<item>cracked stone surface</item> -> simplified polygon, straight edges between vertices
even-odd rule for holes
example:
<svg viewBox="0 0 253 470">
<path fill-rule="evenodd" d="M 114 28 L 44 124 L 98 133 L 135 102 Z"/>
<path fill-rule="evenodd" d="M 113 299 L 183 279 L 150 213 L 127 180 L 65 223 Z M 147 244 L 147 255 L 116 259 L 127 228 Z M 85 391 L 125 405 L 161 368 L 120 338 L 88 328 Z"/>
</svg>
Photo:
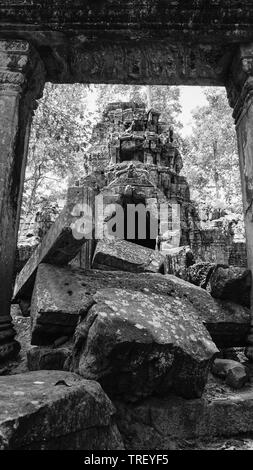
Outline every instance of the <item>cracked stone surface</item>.
<svg viewBox="0 0 253 470">
<path fill-rule="evenodd" d="M 116 270 L 135 272 L 160 272 L 162 271 L 165 260 L 164 256 L 159 252 L 149 248 L 145 248 L 139 245 L 119 239 L 120 240 L 115 239 L 113 240 L 99 240 L 95 252 L 92 265 L 93 269 L 102 269 L 111 271 Z"/>
<path fill-rule="evenodd" d="M 39 371 L 8 376 L 0 376 L 0 449 L 81 449 L 122 449 L 123 447 L 120 435 L 113 421 L 114 407 L 97 382 L 83 380 L 80 376 L 62 371 Z"/>
<path fill-rule="evenodd" d="M 167 396 L 171 391 L 188 398 L 198 397 L 202 395 L 207 379 L 208 372 L 215 355 L 218 351 L 207 331 L 192 311 L 189 315 L 188 307 L 182 300 L 155 294 L 150 294 L 124 289 L 100 288 L 94 296 L 95 304 L 90 308 L 88 314 L 78 326 L 75 333 L 75 343 L 71 368 L 86 378 L 98 380 L 110 397 L 119 396 L 126 400 L 135 401 L 143 397 L 153 395 Z"/>
</svg>

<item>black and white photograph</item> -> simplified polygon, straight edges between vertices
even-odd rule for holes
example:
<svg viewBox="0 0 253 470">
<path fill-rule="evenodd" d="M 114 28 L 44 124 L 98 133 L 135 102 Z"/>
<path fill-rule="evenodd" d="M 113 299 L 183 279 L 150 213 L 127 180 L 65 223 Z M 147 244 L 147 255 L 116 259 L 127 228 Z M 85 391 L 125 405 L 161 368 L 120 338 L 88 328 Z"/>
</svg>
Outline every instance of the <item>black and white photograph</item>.
<svg viewBox="0 0 253 470">
<path fill-rule="evenodd" d="M 0 467 L 4 470 L 4 455 L 21 455 L 33 458 L 34 466 L 52 453 L 78 470 L 86 465 L 120 469 L 135 465 L 171 466 L 171 451 L 186 456 L 195 451 L 219 455 L 221 451 L 253 451 L 253 0 L 0 0 L 0 451 Z"/>
</svg>

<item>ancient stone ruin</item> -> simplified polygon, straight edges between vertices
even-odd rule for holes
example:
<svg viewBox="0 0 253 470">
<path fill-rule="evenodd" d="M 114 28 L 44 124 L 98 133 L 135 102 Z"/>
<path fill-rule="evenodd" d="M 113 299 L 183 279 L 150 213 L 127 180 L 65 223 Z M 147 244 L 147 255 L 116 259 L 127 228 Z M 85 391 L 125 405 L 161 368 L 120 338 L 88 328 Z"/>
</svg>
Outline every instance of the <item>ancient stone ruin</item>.
<svg viewBox="0 0 253 470">
<path fill-rule="evenodd" d="M 175 449 L 192 440 L 239 436 L 252 433 L 252 368 L 246 357 L 252 361 L 252 319 L 253 221 L 252 109 L 253 65 L 253 2 L 195 1 L 112 0 L 106 1 L 0 0 L 0 360 L 2 365 L 0 380 L 0 449 L 155 449 Z M 15 268 L 17 240 L 28 143 L 32 116 L 47 80 L 56 83 L 99 83 L 225 86 L 236 124 L 242 185 L 248 268 L 229 265 L 227 259 L 236 259 L 239 247 L 229 254 L 220 248 L 225 244 L 223 234 L 217 244 L 217 226 L 205 244 L 195 205 L 191 202 L 187 181 L 180 173 L 182 161 L 171 130 L 163 132 L 156 112 L 130 107 L 108 109 L 108 118 L 121 127 L 110 143 L 108 167 L 103 161 L 104 173 L 92 170 L 79 184 L 69 189 L 66 205 L 17 277 L 13 294 L 13 275 Z M 115 224 L 116 203 L 124 213 L 128 203 L 141 203 L 149 210 L 145 221 L 157 220 L 157 205 L 177 203 L 180 209 L 181 230 L 176 229 L 173 237 L 180 237 L 177 249 L 173 252 L 170 230 L 161 230 L 156 239 L 127 231 L 123 238 L 97 239 L 93 234 L 92 215 L 96 208 L 96 197 L 102 195 L 109 209 L 102 221 L 102 230 Z M 21 363 L 5 363 L 16 358 L 25 339 L 18 334 L 18 342 L 10 313 L 12 303 L 25 305 L 26 322 L 31 324 L 31 346 L 25 358 L 21 349 Z M 20 318 L 12 316 L 18 333 Z"/>
<path fill-rule="evenodd" d="M 91 410 L 100 409 L 100 416 L 93 434 L 88 437 L 89 417 L 81 425 L 73 417 L 72 428 L 64 430 L 45 429 L 45 448 L 63 448 L 67 441 L 61 436 L 64 432 L 70 435 L 68 446 L 74 448 L 132 449 L 170 447 L 183 438 L 195 438 L 193 422 L 197 420 L 200 406 L 203 414 L 203 428 L 199 437 L 205 437 L 209 425 L 209 416 L 211 381 L 221 380 L 227 394 L 238 389 L 240 394 L 246 392 L 249 381 L 249 372 L 240 361 L 227 359 L 233 348 L 246 346 L 250 323 L 250 304 L 251 272 L 243 268 L 220 264 L 218 259 L 210 259 L 208 250 L 200 250 L 205 231 L 201 226 L 196 207 L 191 200 L 187 179 L 179 174 L 184 164 L 171 126 L 160 123 L 158 112 L 133 103 L 116 103 L 108 106 L 102 119 L 108 118 L 106 143 L 101 158 L 105 168 L 99 168 L 98 147 L 90 154 L 93 170 L 68 190 L 66 205 L 16 278 L 13 303 L 19 304 L 24 315 L 30 317 L 30 345 L 27 350 L 26 368 L 32 372 L 21 375 L 20 388 L 32 388 L 28 400 L 33 400 L 33 394 L 46 390 L 45 404 L 54 379 L 59 386 L 74 383 L 72 392 L 64 390 L 54 400 L 64 399 L 70 408 L 78 392 L 81 401 L 89 399 Z M 33 433 L 24 437 L 19 435 L 19 427 L 1 444 L 3 448 L 18 447 L 41 448 L 41 444 Z M 132 205 L 136 209 L 141 203 L 145 210 L 141 226 L 146 228 L 145 236 L 139 234 L 138 219 L 134 230 L 129 232 L 128 206 Z M 166 203 L 169 230 L 162 232 L 163 226 L 159 208 Z M 142 423 L 140 413 L 147 413 L 153 406 L 157 408 L 153 422 Z M 5 387 L 17 388 L 18 375 L 7 377 Z M 172 406 L 176 413 L 169 428 L 170 413 L 159 425 L 159 414 L 169 413 Z M 193 416 L 191 424 L 187 424 L 182 415 L 188 407 Z M 221 415 L 225 412 L 226 397 L 218 410 L 213 401 L 214 413 Z M 177 216 L 175 227 L 171 222 L 173 203 L 177 204 Z M 119 206 L 122 211 L 123 229 L 115 218 Z M 97 239 L 96 220 L 99 219 L 103 237 Z M 152 233 L 152 223 L 158 221 L 159 233 Z M 218 435 L 218 424 L 211 430 L 211 438 Z M 220 228 L 216 228 L 217 237 L 224 235 Z M 54 416 L 55 409 L 50 406 L 50 416 Z M 77 437 L 75 430 L 79 425 L 81 430 Z M 101 408 L 106 401 L 106 407 L 101 416 Z M 215 252 L 217 243 L 209 246 Z M 100 207 L 96 213 L 98 196 Z M 96 403 L 92 402 L 96 390 Z M 157 431 L 160 425 L 164 430 Z"/>
<path fill-rule="evenodd" d="M 101 120 L 94 128 L 90 144 L 85 157 L 85 171 L 101 187 L 106 186 L 116 177 L 115 168 L 122 170 L 122 182 L 124 178 L 123 170 L 129 160 L 135 163 L 136 181 L 130 182 L 140 187 L 140 191 L 147 196 L 132 195 L 124 196 L 124 190 L 121 197 L 134 203 L 145 202 L 148 210 L 150 203 L 154 205 L 152 193 L 148 197 L 148 191 L 145 186 L 141 187 L 141 171 L 149 180 L 148 184 L 155 185 L 155 190 L 159 193 L 156 197 L 158 205 L 164 201 L 177 202 L 180 206 L 181 226 L 182 230 L 180 242 L 180 246 L 189 245 L 194 252 L 196 262 L 207 261 L 245 267 L 247 266 L 245 243 L 234 240 L 233 222 L 228 222 L 221 217 L 214 214 L 213 220 L 207 224 L 202 224 L 197 204 L 190 199 L 190 192 L 186 177 L 182 176 L 183 160 L 179 150 L 176 135 L 169 123 L 161 122 L 157 110 L 145 110 L 145 103 L 123 102 L 118 102 L 108 104 L 104 112 Z M 162 249 L 166 251 L 166 234 L 158 242 L 162 245 Z M 83 178 L 75 184 L 82 186 L 88 179 Z M 149 175 L 143 173 L 145 168 Z M 144 165 L 137 165 L 138 161 Z M 109 166 L 111 171 L 107 172 Z"/>
</svg>

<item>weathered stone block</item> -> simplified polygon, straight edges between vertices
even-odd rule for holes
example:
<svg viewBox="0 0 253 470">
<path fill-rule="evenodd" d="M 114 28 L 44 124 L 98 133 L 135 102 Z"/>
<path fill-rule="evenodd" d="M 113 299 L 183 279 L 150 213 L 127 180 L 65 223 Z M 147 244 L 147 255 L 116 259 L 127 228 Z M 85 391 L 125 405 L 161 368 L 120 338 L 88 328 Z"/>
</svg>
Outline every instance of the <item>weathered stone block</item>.
<svg viewBox="0 0 253 470">
<path fill-rule="evenodd" d="M 242 367 L 241 368 L 239 364 L 238 366 L 230 369 L 227 375 L 226 380 L 227 385 L 234 389 L 240 389 L 245 386 L 245 384 L 249 381 L 249 377 L 247 373 L 245 368 Z"/>
<path fill-rule="evenodd" d="M 169 397 L 165 399 L 150 398 L 136 404 L 114 402 L 117 409 L 117 423 L 125 444 L 126 449 L 133 450 L 153 450 L 162 449 L 167 450 L 171 444 L 180 443 L 185 439 L 206 439 L 251 434 L 253 430 L 252 412 L 253 408 L 253 389 L 251 384 L 246 390 L 232 392 L 229 390 L 224 393 L 215 395 L 211 394 L 212 383 L 210 389 L 206 391 L 201 399 L 188 400 L 178 397 Z"/>
<path fill-rule="evenodd" d="M 233 388 L 238 389 L 242 388 L 249 380 L 249 375 L 246 368 L 239 362 L 233 360 L 225 359 L 216 359 L 212 367 L 213 374 L 226 380 L 226 383 Z"/>
<path fill-rule="evenodd" d="M 134 272 L 161 272 L 164 268 L 165 257 L 157 251 L 129 242 L 115 238 L 112 240 L 100 240 L 96 247 L 92 265 L 93 269 L 114 270 L 118 270 Z"/>
<path fill-rule="evenodd" d="M 234 302 L 244 306 L 250 307 L 250 299 L 252 280 L 252 276 L 251 271 L 240 267 L 230 266 L 226 266 L 218 265 L 215 270 L 214 270 L 210 279 L 211 290 L 211 294 L 213 297 Z"/>
<path fill-rule="evenodd" d="M 179 278 L 172 276 L 165 276 L 168 284 L 174 293 L 181 298 L 187 298 L 197 311 L 200 318 L 210 333 L 216 345 L 220 348 L 241 346 L 245 346 L 246 342 L 246 338 L 249 331 L 250 323 L 251 319 L 250 310 L 247 308 L 232 302 L 217 300 L 212 297 L 207 291 L 201 288 Z"/>
<path fill-rule="evenodd" d="M 212 368 L 212 373 L 216 376 L 222 378 L 226 378 L 227 375 L 229 371 L 230 370 L 235 367 L 242 366 L 240 367 L 244 368 L 243 365 L 242 365 L 237 361 L 229 359 L 221 359 L 217 358 L 214 362 Z"/>
<path fill-rule="evenodd" d="M 41 450 L 45 449 L 92 450 L 119 449 L 123 448 L 119 432 L 113 422 L 114 407 L 97 382 L 84 380 L 75 374 L 59 371 L 41 371 L 9 376 L 0 377 L 0 449 L 36 449 Z"/>
<path fill-rule="evenodd" d="M 166 252 L 165 270 L 164 268 L 165 274 L 171 274 L 184 279 L 186 278 L 187 268 L 194 263 L 194 256 L 190 248 L 191 247 L 184 246 L 182 247 L 174 248 Z"/>
<path fill-rule="evenodd" d="M 82 271 L 66 268 L 58 268 L 51 265 L 42 264 L 39 265 L 31 303 L 31 332 L 32 330 L 31 343 L 34 345 L 50 345 L 58 338 L 65 336 L 69 337 L 72 336 L 81 314 L 86 311 L 93 302 L 92 297 L 87 289 L 82 277 Z"/>
<path fill-rule="evenodd" d="M 85 270 L 67 267 L 58 267 L 51 265 L 41 264 L 38 269 L 31 308 L 32 326 L 32 344 L 47 345 L 52 344 L 57 338 L 73 334 L 79 319 L 85 316 L 90 308 L 94 303 L 94 296 L 100 288 L 126 288 L 132 291 L 142 292 L 150 295 L 155 294 L 165 296 L 165 301 L 169 298 L 183 301 L 184 305 L 188 305 L 188 311 L 196 314 L 208 330 L 214 342 L 221 348 L 246 345 L 246 339 L 250 326 L 251 317 L 249 309 L 233 303 L 214 299 L 207 291 L 174 276 L 149 273 L 133 273 L 117 271 Z"/>
<path fill-rule="evenodd" d="M 223 224 L 222 219 L 214 220 L 204 228 L 202 228 L 200 232 L 196 238 L 194 238 L 191 244 L 191 247 L 194 253 L 197 262 L 206 262 L 224 264 L 228 264 L 228 261 L 233 240 L 234 233 L 229 226 Z"/>
<path fill-rule="evenodd" d="M 189 304 L 183 300 L 152 293 L 143 293 L 126 289 L 106 288 L 100 288 L 93 297 L 95 302 L 82 322 L 78 325 L 75 334 L 72 369 L 84 377 L 96 379 L 110 396 L 119 396 L 128 401 L 136 401 L 143 397 L 153 395 L 167 396 L 171 392 L 190 398 L 202 396 L 207 379 L 208 372 L 214 356 L 218 351 L 207 331 L 198 319 L 193 308 L 189 311 Z"/>
<path fill-rule="evenodd" d="M 60 215 L 57 219 L 31 257 L 17 277 L 14 290 L 13 301 L 16 302 L 21 298 L 31 298 L 36 272 L 39 264 L 43 262 L 58 265 L 65 265 L 74 258 L 82 246 L 91 234 L 90 213 L 82 214 L 82 207 L 88 204 L 92 210 L 94 206 L 94 199 L 95 195 L 92 189 L 86 188 L 77 188 L 75 192 L 69 197 L 65 207 Z M 80 221 L 83 221 L 83 226 L 79 228 L 83 235 L 77 237 L 73 228 L 78 226 Z"/>
</svg>

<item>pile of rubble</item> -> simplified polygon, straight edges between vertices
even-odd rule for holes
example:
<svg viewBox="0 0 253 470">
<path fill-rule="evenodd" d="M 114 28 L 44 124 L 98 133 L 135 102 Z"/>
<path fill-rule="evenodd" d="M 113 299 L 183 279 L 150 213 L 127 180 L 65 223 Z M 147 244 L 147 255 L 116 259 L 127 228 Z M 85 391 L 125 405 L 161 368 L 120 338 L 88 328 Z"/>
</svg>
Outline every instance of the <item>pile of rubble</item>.
<svg viewBox="0 0 253 470">
<path fill-rule="evenodd" d="M 143 433 L 131 440 L 131 425 L 135 429 L 133 413 L 140 405 L 148 410 L 152 401 L 158 399 L 159 407 L 178 406 L 182 411 L 189 401 L 197 412 L 199 399 L 205 392 L 211 370 L 234 388 L 244 387 L 248 380 L 247 370 L 240 363 L 216 358 L 224 348 L 246 345 L 250 322 L 250 313 L 248 306 L 251 281 L 249 272 L 229 267 L 199 264 L 194 264 L 187 268 L 188 250 L 181 248 L 170 255 L 170 267 L 176 266 L 177 275 L 165 274 L 168 256 L 154 250 L 123 240 L 102 240 L 97 242 L 90 269 L 77 268 L 70 263 L 89 240 L 75 240 L 71 229 L 77 216 L 71 215 L 76 201 L 71 202 L 57 220 L 17 278 L 13 302 L 26 301 L 29 305 L 32 345 L 27 354 L 30 373 L 2 379 L 8 388 L 8 401 L 13 389 L 13 405 L 2 423 L 12 422 L 18 406 L 24 407 L 27 424 L 33 413 L 39 417 L 28 436 L 22 434 L 20 426 L 10 429 L 3 448 L 64 448 L 69 434 L 68 448 L 99 448 L 106 449 L 133 448 L 135 439 L 142 446 L 148 445 Z M 81 402 L 91 401 L 80 424 L 77 414 L 72 420 L 70 429 L 67 423 L 58 430 L 43 428 L 44 444 L 36 434 L 41 417 L 41 408 L 46 409 L 48 423 L 65 403 L 69 410 L 81 409 Z M 90 418 L 94 424 L 94 436 L 86 430 L 91 425 Z M 184 265 L 181 279 L 177 268 Z M 165 442 L 177 437 L 167 436 Z M 182 278 L 188 276 L 191 283 Z M 43 391 L 44 400 L 39 399 Z"/>
</svg>

